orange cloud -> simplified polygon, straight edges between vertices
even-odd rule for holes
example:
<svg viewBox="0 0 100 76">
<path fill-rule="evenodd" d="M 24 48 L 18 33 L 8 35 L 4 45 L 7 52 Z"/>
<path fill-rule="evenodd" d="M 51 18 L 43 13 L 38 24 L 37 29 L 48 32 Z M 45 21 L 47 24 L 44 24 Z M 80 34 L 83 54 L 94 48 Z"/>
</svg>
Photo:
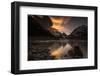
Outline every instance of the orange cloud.
<svg viewBox="0 0 100 76">
<path fill-rule="evenodd" d="M 50 27 L 55 29 L 62 33 L 65 32 L 63 33 L 69 34 L 69 29 L 66 27 L 70 24 L 68 24 L 70 20 L 70 17 L 50 17 L 51 20 L 53 24 L 53 25 Z"/>
</svg>

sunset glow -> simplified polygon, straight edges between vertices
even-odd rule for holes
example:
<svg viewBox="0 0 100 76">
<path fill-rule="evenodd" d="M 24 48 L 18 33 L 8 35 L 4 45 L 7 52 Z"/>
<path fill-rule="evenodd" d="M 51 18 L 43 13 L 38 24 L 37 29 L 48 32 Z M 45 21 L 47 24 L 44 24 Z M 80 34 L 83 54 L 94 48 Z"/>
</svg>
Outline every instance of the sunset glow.
<svg viewBox="0 0 100 76">
<path fill-rule="evenodd" d="M 65 28 L 62 26 L 63 20 L 64 22 L 64 17 L 55 17 L 57 18 L 53 17 L 50 17 L 50 18 L 53 23 L 54 24 L 50 27 L 56 29 L 61 32 L 63 32 L 61 31 Z"/>
<path fill-rule="evenodd" d="M 69 22 L 71 18 L 69 17 L 50 17 L 51 20 L 53 24 L 51 27 L 52 28 L 57 30 L 62 33 L 64 33 L 68 35 L 70 34 L 70 32 L 69 28 L 66 28 L 69 26 Z"/>
</svg>

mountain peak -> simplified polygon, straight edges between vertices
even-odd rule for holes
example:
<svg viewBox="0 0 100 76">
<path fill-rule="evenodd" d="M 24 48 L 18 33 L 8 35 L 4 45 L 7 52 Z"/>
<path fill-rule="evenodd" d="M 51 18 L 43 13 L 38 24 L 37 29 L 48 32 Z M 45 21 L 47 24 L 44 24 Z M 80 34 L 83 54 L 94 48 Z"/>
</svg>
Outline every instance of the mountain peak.
<svg viewBox="0 0 100 76">
<path fill-rule="evenodd" d="M 86 25 L 81 25 L 83 26 L 80 26 L 73 30 L 73 31 L 69 36 L 69 38 L 80 39 L 87 39 L 87 30 L 88 30 Z"/>
</svg>

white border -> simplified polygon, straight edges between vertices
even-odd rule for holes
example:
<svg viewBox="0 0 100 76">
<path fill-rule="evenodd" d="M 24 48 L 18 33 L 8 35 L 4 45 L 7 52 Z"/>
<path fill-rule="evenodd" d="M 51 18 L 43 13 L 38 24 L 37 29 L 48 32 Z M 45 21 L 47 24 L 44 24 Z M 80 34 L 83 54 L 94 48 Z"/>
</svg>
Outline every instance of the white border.
<svg viewBox="0 0 100 76">
<path fill-rule="evenodd" d="M 92 10 L 83 10 L 79 9 L 81 10 L 75 9 L 65 9 L 51 8 L 35 7 L 29 7 L 21 6 L 20 9 L 20 70 L 38 69 L 54 68 L 69 67 L 73 67 L 88 66 L 93 66 L 94 64 L 94 11 Z M 27 48 L 28 43 L 27 45 L 28 41 L 27 43 L 28 39 L 27 41 L 28 36 L 28 32 L 27 28 L 28 30 L 27 20 L 28 22 L 27 18 L 28 20 L 27 16 L 28 14 L 37 15 L 50 15 L 65 16 L 77 16 L 88 17 L 88 58 L 86 59 L 76 59 L 60 60 L 50 60 L 44 61 L 46 60 L 42 61 L 27 61 L 27 56 L 28 58 L 27 54 L 28 56 L 27 52 L 28 46 Z"/>
</svg>

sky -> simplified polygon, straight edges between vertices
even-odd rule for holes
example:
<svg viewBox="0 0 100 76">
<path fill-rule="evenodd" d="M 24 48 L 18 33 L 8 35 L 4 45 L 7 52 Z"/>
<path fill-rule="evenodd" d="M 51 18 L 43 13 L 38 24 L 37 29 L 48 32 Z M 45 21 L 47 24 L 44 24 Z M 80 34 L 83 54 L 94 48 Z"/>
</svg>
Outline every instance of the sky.
<svg viewBox="0 0 100 76">
<path fill-rule="evenodd" d="M 58 30 L 59 32 L 63 33 L 63 32 L 68 35 L 76 28 L 83 25 L 88 25 L 87 21 L 88 23 L 88 18 L 86 17 L 73 17 L 65 16 L 67 17 L 53 16 L 49 16 L 51 20 L 53 23 L 52 28 L 54 28 Z"/>
</svg>

